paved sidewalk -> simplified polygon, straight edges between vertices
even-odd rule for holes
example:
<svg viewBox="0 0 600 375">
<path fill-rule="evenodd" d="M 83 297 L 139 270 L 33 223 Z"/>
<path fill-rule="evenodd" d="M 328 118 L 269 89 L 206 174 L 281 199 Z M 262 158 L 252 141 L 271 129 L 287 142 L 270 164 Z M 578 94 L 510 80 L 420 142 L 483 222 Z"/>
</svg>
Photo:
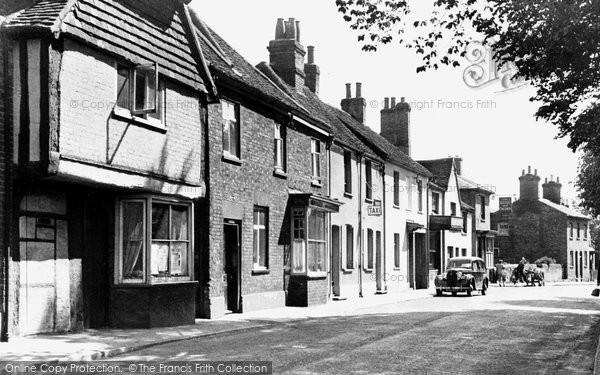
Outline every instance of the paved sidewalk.
<svg viewBox="0 0 600 375">
<path fill-rule="evenodd" d="M 434 289 L 379 295 L 368 295 L 363 298 L 351 298 L 341 301 L 330 301 L 324 305 L 305 308 L 295 307 L 286 307 L 228 315 L 222 318 L 213 320 L 197 320 L 195 325 L 164 328 L 123 330 L 115 329 L 89 330 L 81 333 L 38 335 L 14 338 L 8 343 L 0 343 L 0 358 L 4 361 L 87 361 L 113 357 L 120 354 L 142 349 L 161 344 L 202 337 L 254 329 L 271 325 L 278 322 L 306 319 L 317 317 L 360 314 L 360 310 L 376 306 L 393 304 L 405 301 L 433 297 Z"/>
</svg>

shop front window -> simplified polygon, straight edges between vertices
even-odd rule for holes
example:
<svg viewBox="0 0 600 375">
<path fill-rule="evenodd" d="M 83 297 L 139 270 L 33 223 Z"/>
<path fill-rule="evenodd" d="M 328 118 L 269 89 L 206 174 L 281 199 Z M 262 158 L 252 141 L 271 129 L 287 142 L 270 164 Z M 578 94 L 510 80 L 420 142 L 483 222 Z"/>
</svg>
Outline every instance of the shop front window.
<svg viewBox="0 0 600 375">
<path fill-rule="evenodd" d="M 146 283 L 149 279 L 151 283 L 160 283 L 190 280 L 192 251 L 191 238 L 191 204 L 185 203 L 163 201 L 152 197 L 137 199 L 125 199 L 120 201 L 118 222 L 120 227 L 120 244 L 118 256 L 117 283 Z"/>
</svg>

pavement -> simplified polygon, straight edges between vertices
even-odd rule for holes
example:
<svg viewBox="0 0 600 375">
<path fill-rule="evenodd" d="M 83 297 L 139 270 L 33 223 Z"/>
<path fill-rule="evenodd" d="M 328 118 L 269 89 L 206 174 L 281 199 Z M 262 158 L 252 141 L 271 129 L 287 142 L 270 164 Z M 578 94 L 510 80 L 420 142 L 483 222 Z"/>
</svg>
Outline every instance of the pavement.
<svg viewBox="0 0 600 375">
<path fill-rule="evenodd" d="M 324 305 L 308 307 L 286 307 L 255 311 L 239 314 L 231 314 L 221 318 L 212 320 L 198 319 L 194 325 L 174 327 L 146 329 L 111 329 L 89 330 L 78 333 L 36 335 L 11 338 L 8 343 L 0 343 L 0 358 L 4 361 L 89 361 L 107 358 L 159 345 L 198 338 L 251 330 L 269 326 L 275 323 L 303 320 L 320 317 L 350 315 L 358 310 L 372 308 L 376 306 L 394 304 L 400 302 L 433 297 L 434 290 L 430 289 L 375 295 L 368 295 L 363 298 L 351 298 L 340 301 L 330 301 Z"/>
</svg>

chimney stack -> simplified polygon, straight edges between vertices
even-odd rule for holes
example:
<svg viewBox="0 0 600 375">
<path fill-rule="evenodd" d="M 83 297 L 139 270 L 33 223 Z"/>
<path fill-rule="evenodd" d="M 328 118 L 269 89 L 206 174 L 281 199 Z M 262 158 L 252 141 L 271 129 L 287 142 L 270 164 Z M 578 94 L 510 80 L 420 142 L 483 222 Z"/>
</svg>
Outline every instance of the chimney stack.
<svg viewBox="0 0 600 375">
<path fill-rule="evenodd" d="M 546 182 L 542 185 L 543 193 L 543 198 L 557 204 L 561 204 L 561 188 L 562 186 L 559 181 L 559 179 L 557 176 L 557 181 L 553 181 L 553 176 L 551 175 L 549 182 L 546 178 Z"/>
<path fill-rule="evenodd" d="M 352 98 L 350 94 L 350 84 L 348 83 L 346 84 L 347 92 L 347 97 L 341 101 L 341 108 L 359 122 L 365 125 L 366 119 L 366 100 L 362 96 L 362 85 L 359 81 L 356 84 L 356 97 Z"/>
<path fill-rule="evenodd" d="M 453 158 L 457 175 L 461 175 L 462 173 L 462 163 L 463 159 L 459 156 L 458 155 L 454 157 Z"/>
<path fill-rule="evenodd" d="M 272 68 L 280 77 L 285 82 L 301 92 L 305 84 L 304 57 L 306 52 L 300 41 L 300 23 L 293 18 L 291 18 L 287 21 L 279 17 L 276 26 L 275 39 L 270 41 L 268 48 L 270 55 L 270 64 Z"/>
<path fill-rule="evenodd" d="M 308 54 L 308 62 L 304 65 L 305 79 L 306 86 L 314 93 L 318 95 L 319 93 L 320 68 L 314 62 L 314 56 L 315 46 L 307 46 Z"/>
<path fill-rule="evenodd" d="M 520 185 L 520 195 L 519 200 L 539 200 L 539 186 L 540 178 L 537 174 L 537 169 L 535 170 L 535 174 L 531 174 L 531 166 L 528 165 L 527 174 L 524 173 L 525 171 L 523 170 L 523 175 L 519 177 Z"/>
<path fill-rule="evenodd" d="M 410 115 L 411 109 L 409 104 L 405 102 L 405 98 L 401 97 L 401 102 L 396 104 L 396 98 L 392 97 L 391 107 L 386 106 L 381 112 L 381 135 L 391 143 L 400 148 L 406 155 L 411 156 L 410 128 Z"/>
</svg>

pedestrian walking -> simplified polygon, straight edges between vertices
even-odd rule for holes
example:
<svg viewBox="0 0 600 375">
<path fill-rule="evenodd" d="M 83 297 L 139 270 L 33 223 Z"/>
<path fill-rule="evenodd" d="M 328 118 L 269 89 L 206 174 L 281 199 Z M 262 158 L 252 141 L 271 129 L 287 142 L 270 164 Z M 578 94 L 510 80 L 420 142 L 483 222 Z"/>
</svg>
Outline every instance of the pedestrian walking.
<svg viewBox="0 0 600 375">
<path fill-rule="evenodd" d="M 496 269 L 497 280 L 498 286 L 505 287 L 505 285 L 507 274 L 503 261 L 504 260 L 499 260 L 499 262 L 495 265 Z"/>
</svg>

